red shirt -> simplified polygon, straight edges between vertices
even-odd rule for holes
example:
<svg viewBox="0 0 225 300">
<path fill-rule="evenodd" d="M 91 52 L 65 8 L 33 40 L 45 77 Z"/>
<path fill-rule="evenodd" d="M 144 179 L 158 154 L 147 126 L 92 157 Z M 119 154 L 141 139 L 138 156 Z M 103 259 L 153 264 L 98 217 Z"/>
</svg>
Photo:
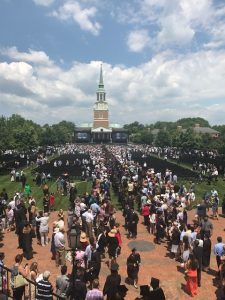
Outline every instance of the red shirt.
<svg viewBox="0 0 225 300">
<path fill-rule="evenodd" d="M 55 196 L 54 195 L 50 195 L 50 199 L 49 199 L 51 207 L 53 205 L 55 205 Z"/>
<path fill-rule="evenodd" d="M 117 234 L 116 232 L 115 237 L 117 238 L 120 248 L 122 245 L 122 240 L 121 235 L 119 231 L 117 231 Z"/>
<path fill-rule="evenodd" d="M 145 216 L 149 216 L 150 212 L 150 209 L 148 205 L 145 205 L 142 209 L 142 215 Z"/>
</svg>

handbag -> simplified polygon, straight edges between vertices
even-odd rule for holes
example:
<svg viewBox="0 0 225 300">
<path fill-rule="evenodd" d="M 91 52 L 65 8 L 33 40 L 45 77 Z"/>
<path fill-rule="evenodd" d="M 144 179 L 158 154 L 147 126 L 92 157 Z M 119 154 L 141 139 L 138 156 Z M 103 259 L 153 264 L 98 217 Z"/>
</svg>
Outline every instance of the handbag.
<svg viewBox="0 0 225 300">
<path fill-rule="evenodd" d="M 19 274 L 15 276 L 14 281 L 14 288 L 17 288 L 28 285 L 28 282 L 25 277 L 24 277 L 20 274 Z"/>
</svg>

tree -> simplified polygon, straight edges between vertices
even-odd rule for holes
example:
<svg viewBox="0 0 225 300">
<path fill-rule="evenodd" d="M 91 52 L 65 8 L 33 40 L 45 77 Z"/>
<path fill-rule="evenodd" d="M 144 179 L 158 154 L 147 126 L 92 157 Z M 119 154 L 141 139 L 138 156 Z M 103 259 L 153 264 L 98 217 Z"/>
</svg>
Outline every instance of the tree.
<svg viewBox="0 0 225 300">
<path fill-rule="evenodd" d="M 75 126 L 75 124 L 71 122 L 66 121 L 62 121 L 57 124 L 52 125 L 52 128 L 55 133 L 57 142 L 57 144 L 61 144 L 70 143 L 72 142 L 72 138 L 74 134 Z"/>
<path fill-rule="evenodd" d="M 172 143 L 171 137 L 168 131 L 163 129 L 164 130 L 160 130 L 157 135 L 155 141 L 155 145 L 159 147 L 162 147 L 171 146 L 171 141 Z"/>
<path fill-rule="evenodd" d="M 57 144 L 57 137 L 56 133 L 53 129 L 52 127 L 47 124 L 45 124 L 42 129 L 41 139 L 40 141 L 41 145 L 49 145 L 49 146 Z"/>
<path fill-rule="evenodd" d="M 144 129 L 141 133 L 141 142 L 145 144 L 152 145 L 153 143 L 154 138 L 152 133 L 145 129 L 145 131 Z"/>
<path fill-rule="evenodd" d="M 126 124 L 125 123 L 124 128 L 128 130 L 129 134 L 135 134 L 140 132 L 140 131 L 144 129 L 144 125 L 139 123 L 139 122 L 136 121 L 130 124 Z"/>
<path fill-rule="evenodd" d="M 201 135 L 194 132 L 192 128 L 188 128 L 187 130 L 183 131 L 182 130 L 177 138 L 176 143 L 177 141 L 177 146 L 182 149 L 186 150 L 195 149 L 200 149 L 201 147 Z"/>
<path fill-rule="evenodd" d="M 183 118 L 179 120 L 176 122 L 177 126 L 182 126 L 184 128 L 189 128 L 193 127 L 197 124 L 199 124 L 200 127 L 210 127 L 210 126 L 207 120 L 204 119 L 199 117 L 195 117 L 197 118 Z"/>
<path fill-rule="evenodd" d="M 12 142 L 12 136 L 10 131 L 9 131 L 7 119 L 3 116 L 1 116 L 0 119 L 0 152 L 3 152 L 8 149 L 13 149 L 11 148 Z"/>
<path fill-rule="evenodd" d="M 14 139 L 16 144 L 15 149 L 19 150 L 20 151 L 28 151 L 34 148 L 39 145 L 39 139 L 38 134 L 34 127 L 27 123 L 26 122 L 23 126 L 15 128 L 13 134 Z"/>
</svg>

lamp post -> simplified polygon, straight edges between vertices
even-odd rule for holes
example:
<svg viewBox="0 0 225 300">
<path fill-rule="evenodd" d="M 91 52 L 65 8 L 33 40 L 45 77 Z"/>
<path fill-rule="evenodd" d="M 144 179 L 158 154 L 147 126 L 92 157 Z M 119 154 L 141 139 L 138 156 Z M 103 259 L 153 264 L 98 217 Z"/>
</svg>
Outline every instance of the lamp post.
<svg viewBox="0 0 225 300">
<path fill-rule="evenodd" d="M 70 249 L 72 253 L 72 279 L 73 289 L 74 291 L 75 275 L 76 275 L 75 262 L 76 251 L 78 246 L 78 238 L 80 238 L 80 228 L 73 226 L 72 226 L 70 230 L 68 232 L 68 244 Z"/>
</svg>

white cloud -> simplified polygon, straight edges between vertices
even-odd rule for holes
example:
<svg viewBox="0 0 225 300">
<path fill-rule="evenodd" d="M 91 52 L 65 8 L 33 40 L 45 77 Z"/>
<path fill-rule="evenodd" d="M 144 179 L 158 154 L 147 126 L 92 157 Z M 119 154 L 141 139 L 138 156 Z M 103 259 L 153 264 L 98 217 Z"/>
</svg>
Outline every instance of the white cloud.
<svg viewBox="0 0 225 300">
<path fill-rule="evenodd" d="M 114 9 L 118 12 L 112 14 L 117 20 L 119 22 L 125 23 L 131 26 L 135 25 L 138 29 L 147 31 L 151 41 L 148 45 L 157 53 L 157 51 L 168 48 L 175 49 L 182 49 L 190 45 L 198 45 L 201 49 L 201 43 L 199 39 L 199 34 L 204 36 L 205 40 L 210 39 L 214 36 L 219 36 L 219 32 L 222 32 L 220 36 L 219 41 L 223 39 L 223 21 L 218 22 L 219 18 L 224 17 L 225 13 L 224 6 L 216 7 L 216 1 L 210 0 L 145 0 L 141 1 L 131 1 L 125 5 L 123 3 Z M 219 22 L 221 25 L 217 26 Z"/>
<path fill-rule="evenodd" d="M 224 88 L 225 64 L 225 53 L 221 51 L 208 51 L 204 50 L 197 53 L 181 54 L 175 57 L 172 52 L 163 52 L 156 55 L 149 61 L 136 67 L 114 66 L 103 62 L 104 79 L 105 87 L 110 108 L 110 122 L 128 123 L 136 120 L 142 123 L 151 123 L 161 120 L 176 120 L 183 117 L 201 116 L 209 120 L 211 124 L 225 123 L 223 117 L 225 92 Z M 35 56 L 29 56 L 32 51 L 28 50 L 29 61 L 18 61 L 19 56 L 27 58 L 26 53 L 17 51 L 16 61 L 0 63 L 0 105 L 2 109 L 1 113 L 21 113 L 28 118 L 40 123 L 57 122 L 64 119 L 73 121 L 78 124 L 91 121 L 94 103 L 96 99 L 96 90 L 99 77 L 100 61 L 92 61 L 88 63 L 75 63 L 65 71 L 54 62 L 50 64 L 48 59 L 45 63 L 38 64 Z M 44 57 L 48 57 L 45 53 Z"/>
<path fill-rule="evenodd" d="M 33 2 L 37 5 L 43 6 L 47 7 L 54 3 L 55 0 L 33 0 Z"/>
<path fill-rule="evenodd" d="M 127 40 L 127 44 L 130 50 L 131 51 L 136 52 L 140 52 L 149 45 L 150 41 L 147 30 L 137 30 L 130 32 L 130 33 Z"/>
<path fill-rule="evenodd" d="M 42 64 L 51 64 L 51 62 L 49 58 L 44 51 L 35 51 L 31 49 L 28 50 L 28 53 L 24 52 L 19 52 L 16 47 L 8 47 L 6 48 L 1 48 L 0 50 L 0 54 L 7 56 L 12 59 L 15 60 L 20 61 L 37 63 Z"/>
<path fill-rule="evenodd" d="M 161 20 L 161 28 L 160 32 L 159 32 L 156 40 L 158 45 L 162 46 L 173 45 L 182 45 L 190 43 L 194 36 L 195 32 L 181 16 L 175 15 L 171 15 L 166 17 Z"/>
<path fill-rule="evenodd" d="M 219 48 L 223 46 L 225 42 L 223 41 L 212 41 L 207 43 L 206 42 L 203 46 L 205 47 L 203 48 L 210 49 L 214 49 Z"/>
<path fill-rule="evenodd" d="M 94 35 L 98 35 L 100 31 L 101 27 L 101 26 L 97 21 L 93 21 L 93 20 L 96 16 L 97 12 L 97 8 L 94 6 L 83 8 L 81 6 L 78 1 L 74 1 L 68 0 L 70 1 L 67 1 L 61 6 L 56 10 L 53 11 L 51 15 L 63 21 L 68 20 L 72 20 L 79 25 L 82 30 L 88 31 L 92 33 Z"/>
</svg>

